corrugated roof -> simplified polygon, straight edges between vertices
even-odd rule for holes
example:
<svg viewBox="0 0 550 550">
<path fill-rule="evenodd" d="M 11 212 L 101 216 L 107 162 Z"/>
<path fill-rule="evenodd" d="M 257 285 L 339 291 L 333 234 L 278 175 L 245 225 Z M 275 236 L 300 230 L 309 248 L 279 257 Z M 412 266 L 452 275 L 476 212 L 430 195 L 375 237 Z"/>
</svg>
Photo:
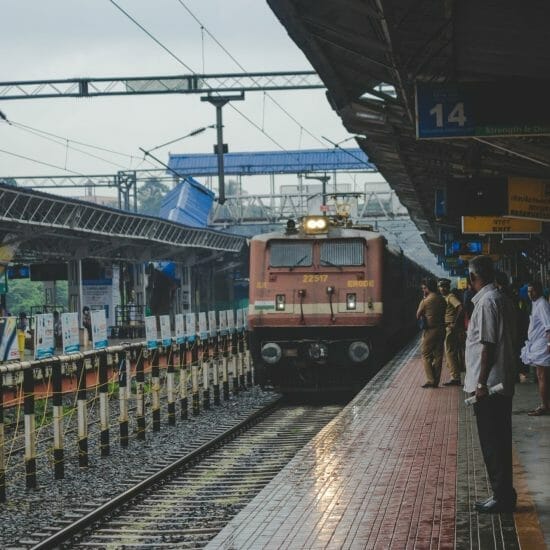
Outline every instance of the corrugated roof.
<svg viewBox="0 0 550 550">
<path fill-rule="evenodd" d="M 226 153 L 224 156 L 225 175 L 252 175 L 298 173 L 319 172 L 338 170 L 346 170 L 377 171 L 376 167 L 370 162 L 366 154 L 359 148 L 336 148 L 332 149 L 321 149 L 286 151 Z M 217 156 L 213 154 L 170 154 L 169 159 L 169 167 L 182 176 L 198 176 L 217 175 Z"/>
</svg>

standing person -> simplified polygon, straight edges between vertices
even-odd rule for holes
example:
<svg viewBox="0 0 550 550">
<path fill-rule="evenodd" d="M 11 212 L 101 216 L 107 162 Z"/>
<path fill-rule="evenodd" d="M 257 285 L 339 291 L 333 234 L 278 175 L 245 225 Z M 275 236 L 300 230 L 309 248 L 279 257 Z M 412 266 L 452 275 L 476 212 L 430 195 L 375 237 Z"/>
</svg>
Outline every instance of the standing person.
<svg viewBox="0 0 550 550">
<path fill-rule="evenodd" d="M 473 311 L 473 305 L 472 301 L 474 294 L 475 296 L 475 291 L 472 286 L 470 280 L 468 280 L 466 289 L 463 294 L 463 306 L 464 314 L 465 328 L 467 328 L 471 316 Z"/>
<path fill-rule="evenodd" d="M 84 306 L 83 311 L 82 321 L 82 325 L 85 329 L 87 332 L 89 344 L 90 343 L 92 342 L 92 333 L 91 316 L 90 309 L 88 306 Z"/>
<path fill-rule="evenodd" d="M 417 311 L 417 320 L 424 319 L 424 323 L 422 339 L 422 354 L 426 378 L 426 382 L 421 386 L 424 388 L 437 388 L 440 380 L 443 356 L 443 350 L 445 334 L 445 315 L 446 303 L 442 296 L 437 293 L 436 281 L 432 278 L 426 278 L 422 280 L 421 288 L 424 296 L 419 305 Z"/>
<path fill-rule="evenodd" d="M 53 313 L 54 326 L 53 324 L 55 348 L 62 348 L 62 329 L 61 320 L 59 312 L 56 309 Z"/>
<path fill-rule="evenodd" d="M 450 290 L 450 280 L 445 278 L 438 281 L 438 288 L 446 303 L 445 318 L 445 336 L 444 345 L 447 368 L 448 368 L 452 379 L 442 384 L 445 386 L 461 385 L 460 373 L 461 367 L 461 348 L 463 341 L 463 308 L 459 299 Z"/>
<path fill-rule="evenodd" d="M 515 366 L 513 355 L 513 329 L 506 313 L 505 297 L 494 285 L 495 272 L 492 260 L 487 256 L 476 256 L 469 263 L 470 279 L 476 294 L 472 300 L 474 307 L 468 328 L 466 344 L 466 373 L 463 391 L 476 396 L 477 401 L 474 405 L 479 438 L 483 456 L 493 493 L 486 501 L 476 502 L 475 507 L 478 513 L 492 513 L 511 512 L 515 510 L 517 496 L 513 487 L 512 464 L 512 400 L 514 392 Z M 504 387 L 501 392 L 490 395 L 487 388 L 501 383 Z"/>
<path fill-rule="evenodd" d="M 541 404 L 536 408 L 528 413 L 529 416 L 538 416 L 550 414 L 550 305 L 543 295 L 541 282 L 535 281 L 528 284 L 528 295 L 532 303 L 532 310 L 529 322 L 528 338 L 521 352 L 521 358 L 524 364 L 534 366 L 537 374 L 539 392 L 541 399 Z"/>
</svg>

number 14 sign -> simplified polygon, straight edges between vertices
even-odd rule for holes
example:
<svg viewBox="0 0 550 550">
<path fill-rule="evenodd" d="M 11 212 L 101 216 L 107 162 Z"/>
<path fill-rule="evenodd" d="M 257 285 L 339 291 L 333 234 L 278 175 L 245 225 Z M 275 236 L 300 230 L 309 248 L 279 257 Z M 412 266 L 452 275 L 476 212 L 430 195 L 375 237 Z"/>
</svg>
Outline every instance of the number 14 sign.
<svg viewBox="0 0 550 550">
<path fill-rule="evenodd" d="M 416 134 L 419 139 L 482 137 L 499 136 L 503 137 L 545 135 L 550 135 L 550 111 L 547 107 L 550 88 L 550 81 L 538 81 L 530 84 L 520 81 L 511 80 L 498 82 L 480 82 L 416 83 Z"/>
<path fill-rule="evenodd" d="M 475 128 L 470 115 L 466 98 L 461 94 L 458 87 L 450 85 L 437 85 L 416 83 L 416 123 L 417 137 L 421 139 L 438 138 L 466 137 L 474 135 Z"/>
</svg>

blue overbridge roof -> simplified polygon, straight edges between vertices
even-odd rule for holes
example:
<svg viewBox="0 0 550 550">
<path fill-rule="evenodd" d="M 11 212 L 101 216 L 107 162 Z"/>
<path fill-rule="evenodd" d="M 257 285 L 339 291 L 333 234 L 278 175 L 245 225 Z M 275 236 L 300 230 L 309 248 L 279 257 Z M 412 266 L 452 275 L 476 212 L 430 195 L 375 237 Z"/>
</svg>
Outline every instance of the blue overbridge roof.
<svg viewBox="0 0 550 550">
<path fill-rule="evenodd" d="M 329 149 L 320 149 L 284 151 L 228 153 L 224 155 L 225 175 L 250 175 L 306 173 L 313 172 L 350 171 L 377 171 L 376 167 L 369 160 L 366 154 L 359 148 L 346 149 L 342 148 L 333 148 Z M 169 154 L 169 167 L 182 176 L 215 176 L 218 172 L 217 156 L 213 154 Z"/>
</svg>

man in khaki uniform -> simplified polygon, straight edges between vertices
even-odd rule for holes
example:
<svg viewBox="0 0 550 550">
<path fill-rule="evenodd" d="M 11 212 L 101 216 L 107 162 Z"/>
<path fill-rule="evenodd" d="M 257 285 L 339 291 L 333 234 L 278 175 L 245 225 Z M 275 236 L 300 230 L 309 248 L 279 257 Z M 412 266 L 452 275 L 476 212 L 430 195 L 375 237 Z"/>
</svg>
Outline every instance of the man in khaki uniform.
<svg viewBox="0 0 550 550">
<path fill-rule="evenodd" d="M 437 293 L 437 289 L 435 280 L 431 278 L 425 278 L 422 282 L 421 287 L 424 297 L 420 303 L 417 310 L 417 319 L 424 319 L 424 324 L 422 342 L 422 354 L 427 382 L 421 386 L 424 388 L 433 388 L 438 387 L 441 374 L 445 333 L 445 317 L 446 303 L 443 297 Z"/>
<path fill-rule="evenodd" d="M 462 335 L 463 319 L 463 308 L 461 302 L 454 294 L 450 292 L 450 279 L 440 279 L 438 282 L 439 291 L 445 300 L 446 304 L 445 319 L 445 329 L 446 331 L 444 345 L 447 368 L 449 369 L 451 379 L 443 384 L 444 386 L 461 385 L 460 373 L 462 365 L 462 358 L 461 348 L 463 339 Z"/>
</svg>

